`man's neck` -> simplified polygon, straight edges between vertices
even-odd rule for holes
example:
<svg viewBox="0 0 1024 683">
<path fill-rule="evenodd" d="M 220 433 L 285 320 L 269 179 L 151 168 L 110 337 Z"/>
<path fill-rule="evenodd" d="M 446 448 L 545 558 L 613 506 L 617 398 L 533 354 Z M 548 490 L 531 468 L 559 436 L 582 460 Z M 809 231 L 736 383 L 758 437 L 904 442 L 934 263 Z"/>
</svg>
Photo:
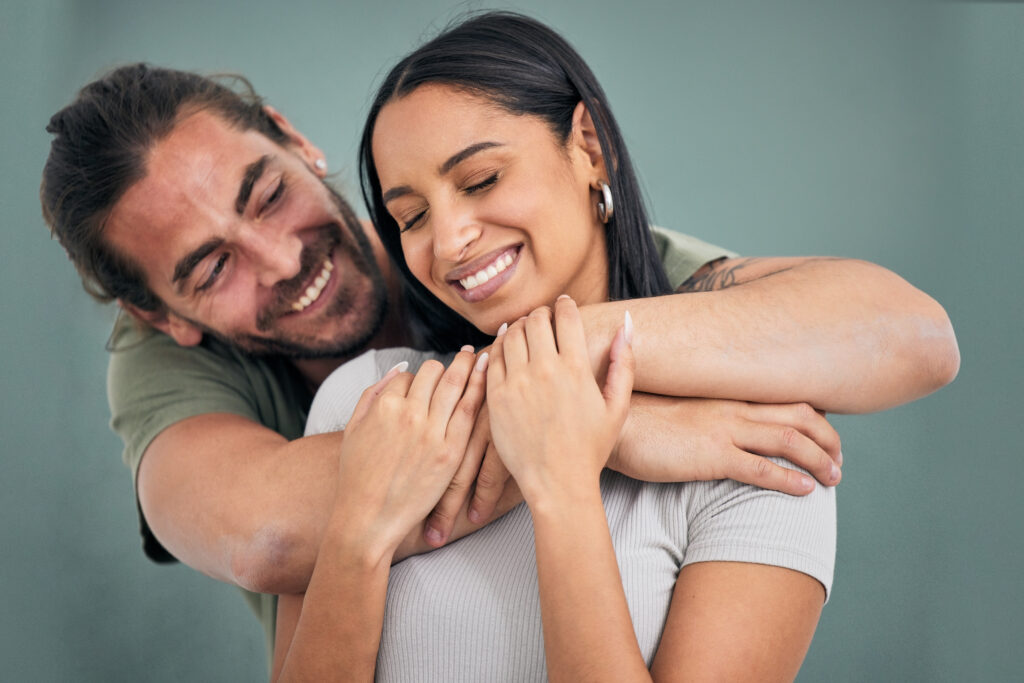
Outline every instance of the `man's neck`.
<svg viewBox="0 0 1024 683">
<path fill-rule="evenodd" d="M 297 360 L 292 361 L 314 392 L 331 372 L 347 361 L 369 350 L 409 345 L 410 341 L 408 330 L 404 322 L 405 317 L 402 312 L 401 282 L 371 224 L 364 222 L 364 228 L 371 243 L 378 266 L 384 277 L 388 298 L 388 307 L 382 326 L 365 346 L 341 357 Z"/>
</svg>

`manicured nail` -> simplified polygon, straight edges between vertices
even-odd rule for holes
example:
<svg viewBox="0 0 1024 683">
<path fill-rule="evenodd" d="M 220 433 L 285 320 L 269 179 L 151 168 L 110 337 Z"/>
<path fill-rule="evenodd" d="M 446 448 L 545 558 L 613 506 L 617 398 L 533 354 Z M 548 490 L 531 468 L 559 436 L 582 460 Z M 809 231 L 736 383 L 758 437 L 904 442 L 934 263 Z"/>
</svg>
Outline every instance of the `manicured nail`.
<svg viewBox="0 0 1024 683">
<path fill-rule="evenodd" d="M 483 352 L 478 358 L 475 365 L 474 371 L 481 372 L 487 368 L 489 357 L 489 352 Z"/>
<path fill-rule="evenodd" d="M 505 334 L 508 328 L 508 324 L 506 323 L 502 323 L 502 324 L 498 329 L 497 334 L 496 332 L 496 337 L 500 337 Z"/>
<path fill-rule="evenodd" d="M 443 538 L 441 532 L 437 529 L 431 526 L 428 526 L 425 531 L 425 536 L 428 541 L 433 544 L 440 544 L 443 542 Z"/>
<path fill-rule="evenodd" d="M 461 347 L 460 351 L 467 352 L 474 352 L 475 350 L 473 346 L 469 345 L 465 345 Z"/>
<path fill-rule="evenodd" d="M 568 295 L 566 294 L 562 294 L 556 298 L 559 300 L 564 299 L 568 299 L 572 298 Z"/>
<path fill-rule="evenodd" d="M 406 371 L 409 366 L 409 361 L 401 361 L 394 366 L 385 373 L 385 376 L 395 373 L 400 373 Z"/>
<path fill-rule="evenodd" d="M 633 336 L 633 322 L 630 314 L 627 309 L 624 318 L 624 339 L 627 344 L 631 344 Z"/>
</svg>

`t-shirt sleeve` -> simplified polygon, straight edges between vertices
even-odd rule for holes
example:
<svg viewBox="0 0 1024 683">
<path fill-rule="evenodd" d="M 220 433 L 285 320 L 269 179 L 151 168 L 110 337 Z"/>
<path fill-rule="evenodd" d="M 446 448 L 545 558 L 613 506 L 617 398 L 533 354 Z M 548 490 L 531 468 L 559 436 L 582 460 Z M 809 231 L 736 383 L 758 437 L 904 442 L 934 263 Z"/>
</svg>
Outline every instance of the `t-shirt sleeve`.
<svg viewBox="0 0 1024 683">
<path fill-rule="evenodd" d="M 189 417 L 210 413 L 233 413 L 259 422 L 259 412 L 251 391 L 245 391 L 248 382 L 243 371 L 203 347 L 181 347 L 165 334 L 155 332 L 137 336 L 131 343 L 111 352 L 108 368 L 107 388 L 111 414 L 111 427 L 124 441 L 123 459 L 135 476 L 146 448 L 158 434 L 171 425 Z"/>
<path fill-rule="evenodd" d="M 736 253 L 703 241 L 695 237 L 653 225 L 651 229 L 654 240 L 670 283 L 673 289 L 677 288 L 705 264 L 723 258 L 736 257 Z"/>
<path fill-rule="evenodd" d="M 732 561 L 764 564 L 788 568 L 810 575 L 824 586 L 827 599 L 831 592 L 835 560 L 836 538 L 836 508 L 834 488 L 817 485 L 813 492 L 805 496 L 794 496 L 728 480 L 696 482 L 697 492 L 688 502 L 688 545 L 683 565 L 707 561 Z M 801 469 L 781 458 L 770 458 L 774 462 L 790 469 Z"/>
<path fill-rule="evenodd" d="M 306 425 L 306 436 L 344 429 L 364 391 L 383 377 L 393 367 L 401 361 L 409 361 L 409 371 L 415 373 L 423 362 L 429 359 L 436 359 L 447 365 L 453 356 L 405 348 L 392 348 L 380 350 L 371 350 L 340 366 L 322 383 L 313 400 Z"/>
</svg>

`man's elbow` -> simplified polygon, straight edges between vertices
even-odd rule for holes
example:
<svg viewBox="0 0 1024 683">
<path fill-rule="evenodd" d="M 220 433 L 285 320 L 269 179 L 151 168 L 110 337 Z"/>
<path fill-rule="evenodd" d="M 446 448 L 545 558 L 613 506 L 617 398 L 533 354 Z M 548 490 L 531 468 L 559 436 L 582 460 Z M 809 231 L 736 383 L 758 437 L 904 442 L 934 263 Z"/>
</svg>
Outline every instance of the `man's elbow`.
<svg viewBox="0 0 1024 683">
<path fill-rule="evenodd" d="M 272 525 L 260 529 L 244 542 L 237 545 L 230 553 L 230 565 L 233 583 L 252 592 L 272 594 L 304 593 L 310 577 L 316 554 L 300 534 L 277 525 Z"/>
<path fill-rule="evenodd" d="M 918 341 L 915 345 L 914 354 L 919 373 L 923 394 L 931 393 L 951 383 L 958 374 L 960 366 L 960 353 L 954 329 L 946 312 L 940 304 L 929 297 L 927 307 L 920 319 L 917 332 Z"/>
</svg>

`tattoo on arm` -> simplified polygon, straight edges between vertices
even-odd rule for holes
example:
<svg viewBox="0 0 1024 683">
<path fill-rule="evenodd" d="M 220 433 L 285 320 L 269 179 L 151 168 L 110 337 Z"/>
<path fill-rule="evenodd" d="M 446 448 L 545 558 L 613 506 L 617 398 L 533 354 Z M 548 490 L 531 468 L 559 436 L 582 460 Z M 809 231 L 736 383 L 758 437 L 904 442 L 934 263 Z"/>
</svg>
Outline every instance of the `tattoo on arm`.
<svg viewBox="0 0 1024 683">
<path fill-rule="evenodd" d="M 755 281 L 793 269 L 798 264 L 780 265 L 773 268 L 764 262 L 779 259 L 751 258 L 731 258 L 723 257 L 705 264 L 677 288 L 676 292 L 682 293 L 691 292 L 705 292 L 721 290 Z M 838 260 L 830 257 L 818 257 L 820 258 L 800 259 L 800 263 L 823 260 Z"/>
</svg>

